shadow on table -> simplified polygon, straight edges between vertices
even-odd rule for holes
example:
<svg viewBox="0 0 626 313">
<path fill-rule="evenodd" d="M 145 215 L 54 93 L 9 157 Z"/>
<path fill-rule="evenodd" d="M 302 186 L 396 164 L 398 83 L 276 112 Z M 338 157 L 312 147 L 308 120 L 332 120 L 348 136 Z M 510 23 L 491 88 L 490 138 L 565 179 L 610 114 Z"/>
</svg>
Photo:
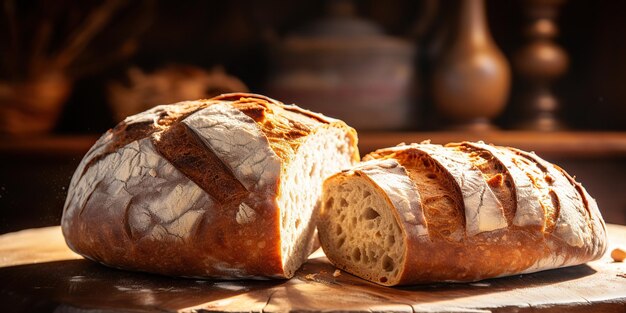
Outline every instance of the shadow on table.
<svg viewBox="0 0 626 313">
<path fill-rule="evenodd" d="M 364 311 L 380 309 L 411 312 L 416 305 L 449 305 L 449 301 L 519 288 L 527 288 L 548 285 L 581 278 L 596 273 L 591 267 L 584 265 L 523 275 L 487 280 L 472 284 L 434 284 L 392 288 L 379 286 L 343 272 L 337 278 L 333 274 L 335 268 L 323 258 L 310 260 L 301 268 L 293 279 L 268 281 L 217 281 L 177 278 L 112 269 L 87 260 L 70 260 L 0 268 L 0 310 L 15 312 L 111 312 L 174 311 L 193 308 L 200 310 L 216 311 L 226 308 L 232 311 L 294 311 L 347 310 Z"/>
<path fill-rule="evenodd" d="M 400 287 L 398 289 L 409 291 L 420 291 L 437 292 L 437 290 L 445 291 L 456 290 L 464 290 L 470 288 L 483 287 L 488 287 L 489 290 L 494 291 L 509 290 L 515 288 L 528 288 L 554 284 L 567 281 L 581 278 L 595 274 L 597 271 L 585 264 L 581 265 L 548 270 L 533 273 L 516 275 L 498 278 L 488 279 L 473 283 L 447 283 L 424 285 L 419 285 Z"/>
<path fill-rule="evenodd" d="M 84 259 L 68 260 L 0 268 L 0 312 L 85 312 L 91 310 L 99 312 L 111 312 L 174 311 L 221 299 L 227 298 L 261 289 L 267 289 L 285 283 L 285 280 L 263 281 L 213 281 L 194 279 L 177 278 L 112 269 Z"/>
<path fill-rule="evenodd" d="M 529 288 L 555 284 L 572 280 L 576 280 L 597 273 L 591 267 L 584 265 L 531 274 L 487 280 L 472 284 L 463 283 L 430 284 L 391 288 L 377 285 L 343 272 L 337 278 L 333 274 L 335 269 L 325 258 L 309 259 L 298 272 L 295 278 L 267 290 L 258 290 L 231 298 L 231 303 L 241 303 L 227 308 L 236 311 L 248 311 L 250 299 L 267 299 L 266 305 L 261 308 L 265 311 L 342 311 L 366 312 L 377 311 L 411 312 L 423 310 L 441 311 L 450 311 L 455 303 L 462 304 L 453 300 L 492 294 L 517 288 Z M 202 307 L 209 311 L 217 311 L 221 309 L 220 303 L 208 303 Z"/>
</svg>

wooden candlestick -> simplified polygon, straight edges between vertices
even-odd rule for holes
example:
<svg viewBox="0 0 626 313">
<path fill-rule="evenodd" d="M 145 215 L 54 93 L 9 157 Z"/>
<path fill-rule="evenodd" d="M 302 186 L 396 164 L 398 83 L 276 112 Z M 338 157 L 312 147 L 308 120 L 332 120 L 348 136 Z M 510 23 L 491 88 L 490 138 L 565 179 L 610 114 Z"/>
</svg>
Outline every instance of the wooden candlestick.
<svg viewBox="0 0 626 313">
<path fill-rule="evenodd" d="M 506 103 L 510 85 L 510 70 L 506 59 L 496 45 L 489 32 L 486 21 L 484 0 L 464 0 L 460 2 L 457 22 L 454 26 L 450 39 L 433 73 L 433 100 L 439 112 L 455 123 L 454 128 L 473 130 L 481 130 L 493 128 L 489 121 L 501 113 Z"/>
<path fill-rule="evenodd" d="M 517 52 L 514 58 L 514 65 L 517 72 L 526 82 L 525 95 L 521 97 L 521 112 L 522 119 L 519 124 L 519 128 L 549 131 L 565 128 L 563 124 L 558 120 L 556 114 L 559 108 L 559 102 L 551 89 L 552 83 L 566 72 L 569 62 L 567 54 L 562 48 L 555 44 L 554 40 L 558 34 L 558 28 L 555 22 L 560 6 L 566 1 L 562 0 L 525 0 L 524 5 L 524 10 L 527 22 L 524 34 L 529 41 L 522 49 Z"/>
</svg>

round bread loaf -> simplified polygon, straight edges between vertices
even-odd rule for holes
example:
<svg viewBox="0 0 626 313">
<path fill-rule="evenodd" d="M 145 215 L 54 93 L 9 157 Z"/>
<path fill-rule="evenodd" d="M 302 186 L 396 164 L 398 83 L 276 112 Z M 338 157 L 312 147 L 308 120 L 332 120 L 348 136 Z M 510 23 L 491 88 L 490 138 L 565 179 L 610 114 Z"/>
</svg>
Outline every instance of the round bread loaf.
<svg viewBox="0 0 626 313">
<path fill-rule="evenodd" d="M 318 225 L 320 241 L 327 256 L 337 267 L 379 284 L 388 285 L 449 281 L 462 282 L 532 272 L 584 263 L 599 258 L 606 250 L 606 235 L 605 226 L 595 200 L 565 171 L 533 154 L 516 149 L 469 142 L 455 143 L 443 146 L 426 143 L 403 145 L 378 150 L 364 157 L 364 162 L 353 168 L 332 176 L 324 184 L 323 204 Z"/>
<path fill-rule="evenodd" d="M 359 158 L 356 132 L 342 122 L 261 96 L 249 94 L 227 94 L 208 100 L 190 101 L 160 106 L 127 118 L 100 138 L 82 160 L 72 179 L 62 217 L 62 230 L 69 248 L 85 257 L 113 267 L 171 275 L 228 279 L 253 278 L 287 278 L 292 276 L 313 250 L 315 223 L 314 218 L 324 178 L 357 162 Z"/>
</svg>

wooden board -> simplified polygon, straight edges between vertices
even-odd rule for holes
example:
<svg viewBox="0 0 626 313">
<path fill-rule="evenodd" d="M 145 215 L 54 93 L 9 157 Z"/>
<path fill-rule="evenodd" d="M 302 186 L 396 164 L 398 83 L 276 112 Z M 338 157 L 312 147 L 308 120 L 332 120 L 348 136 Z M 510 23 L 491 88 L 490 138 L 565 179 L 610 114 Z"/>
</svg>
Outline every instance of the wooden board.
<svg viewBox="0 0 626 313">
<path fill-rule="evenodd" d="M 375 285 L 343 272 L 337 277 L 332 276 L 335 269 L 319 251 L 298 271 L 294 279 L 279 281 L 211 281 L 175 278 L 111 269 L 84 259 L 70 251 L 65 245 L 59 227 L 50 227 L 0 235 L 0 312 L 31 312 L 36 311 L 77 312 L 210 311 L 249 312 L 332 311 L 367 312 L 387 311 L 400 312 L 505 312 L 626 312 L 626 263 L 613 262 L 607 254 L 602 259 L 585 265 L 490 280 L 469 284 L 438 284 L 391 288 Z M 616 245 L 626 246 L 626 226 L 609 225 L 610 249 Z"/>
</svg>

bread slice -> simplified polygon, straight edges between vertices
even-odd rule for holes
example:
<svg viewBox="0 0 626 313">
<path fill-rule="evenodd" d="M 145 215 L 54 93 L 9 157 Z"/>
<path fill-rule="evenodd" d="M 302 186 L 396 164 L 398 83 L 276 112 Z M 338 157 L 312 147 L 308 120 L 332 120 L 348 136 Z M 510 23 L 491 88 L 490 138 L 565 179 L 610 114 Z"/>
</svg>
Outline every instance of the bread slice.
<svg viewBox="0 0 626 313">
<path fill-rule="evenodd" d="M 427 234 L 420 198 L 405 170 L 396 160 L 391 159 L 378 162 L 365 162 L 349 172 L 335 175 L 324 184 L 324 204 L 320 213 L 321 219 L 318 225 L 320 238 L 327 256 L 334 263 L 345 270 L 372 281 L 393 285 L 401 274 L 403 264 L 406 260 L 407 238 L 417 239 Z M 394 210 L 384 209 L 393 206 Z"/>
<path fill-rule="evenodd" d="M 359 158 L 355 131 L 342 122 L 261 96 L 249 94 L 228 94 L 208 100 L 191 101 L 161 106 L 128 118 L 100 138 L 81 162 L 72 179 L 63 213 L 62 228 L 66 241 L 72 250 L 86 257 L 113 267 L 171 275 L 227 279 L 250 278 L 290 278 L 314 249 L 315 211 L 318 205 L 323 180 L 330 175 L 355 163 Z"/>
<path fill-rule="evenodd" d="M 600 257 L 606 249 L 606 234 L 602 218 L 595 202 L 575 180 L 561 169 L 532 154 L 515 149 L 468 142 L 443 146 L 427 143 L 406 145 L 378 150 L 366 156 L 363 163 L 329 178 L 324 183 L 323 204 L 318 225 L 320 241 L 328 258 L 339 268 L 382 285 L 393 285 L 447 281 L 471 281 L 580 264 Z"/>
</svg>

